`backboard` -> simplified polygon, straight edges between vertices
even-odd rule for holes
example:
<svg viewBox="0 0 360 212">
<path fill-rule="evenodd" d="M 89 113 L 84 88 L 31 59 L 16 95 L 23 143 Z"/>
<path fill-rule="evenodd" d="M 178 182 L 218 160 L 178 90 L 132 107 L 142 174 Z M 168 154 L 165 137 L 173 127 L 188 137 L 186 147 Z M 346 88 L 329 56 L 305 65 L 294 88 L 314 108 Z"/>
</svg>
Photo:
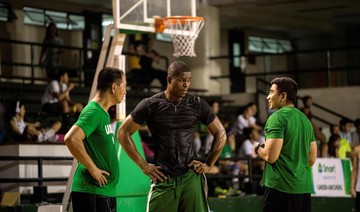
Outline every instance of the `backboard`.
<svg viewBox="0 0 360 212">
<path fill-rule="evenodd" d="M 112 0 L 113 6 L 113 11 L 114 21 L 115 27 L 120 29 L 147 32 L 155 32 L 155 17 L 159 17 L 162 18 L 170 16 L 196 16 L 196 0 Z"/>
</svg>

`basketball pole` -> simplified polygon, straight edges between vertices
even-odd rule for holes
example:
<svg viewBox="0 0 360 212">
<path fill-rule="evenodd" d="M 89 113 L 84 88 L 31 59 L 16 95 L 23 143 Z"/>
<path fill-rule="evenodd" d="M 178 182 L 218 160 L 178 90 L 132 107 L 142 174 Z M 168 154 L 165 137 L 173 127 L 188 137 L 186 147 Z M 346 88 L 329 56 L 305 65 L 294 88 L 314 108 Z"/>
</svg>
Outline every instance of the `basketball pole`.
<svg viewBox="0 0 360 212">
<path fill-rule="evenodd" d="M 127 35 L 119 33 L 119 29 L 115 28 L 113 24 L 107 26 L 104 39 L 99 57 L 98 62 L 91 89 L 88 100 L 89 102 L 93 98 L 96 92 L 97 81 L 99 72 L 104 68 L 106 63 L 106 67 L 115 67 L 121 69 L 125 74 L 125 69 L 124 56 L 121 56 L 121 54 L 126 36 Z M 74 157 L 71 169 L 64 194 L 62 202 L 62 211 L 65 212 L 70 201 L 70 197 L 72 181 L 75 172 L 78 164 L 78 162 Z M 117 121 L 124 121 L 126 114 L 126 102 L 124 97 L 123 102 L 116 105 Z M 112 40 L 111 39 L 111 34 L 112 30 L 116 30 Z M 70 204 L 69 212 L 72 212 L 72 208 Z M 110 39 L 111 41 L 110 45 Z M 109 49 L 109 43 L 110 47 Z"/>
</svg>

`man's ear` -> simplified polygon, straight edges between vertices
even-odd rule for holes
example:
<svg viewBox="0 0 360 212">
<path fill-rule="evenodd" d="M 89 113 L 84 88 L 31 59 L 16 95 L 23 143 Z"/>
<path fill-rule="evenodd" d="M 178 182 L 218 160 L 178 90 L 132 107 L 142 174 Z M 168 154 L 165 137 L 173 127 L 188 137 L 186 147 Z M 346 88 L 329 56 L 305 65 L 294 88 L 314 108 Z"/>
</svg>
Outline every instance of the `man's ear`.
<svg viewBox="0 0 360 212">
<path fill-rule="evenodd" d="M 116 88 L 116 83 L 113 83 L 111 87 L 111 94 L 112 94 L 116 93 L 114 91 Z"/>
<path fill-rule="evenodd" d="M 168 84 L 170 84 L 172 80 L 172 77 L 168 76 L 167 75 L 167 80 Z"/>
<path fill-rule="evenodd" d="M 284 92 L 280 95 L 282 95 L 282 99 L 285 100 L 287 99 L 287 93 Z"/>
</svg>

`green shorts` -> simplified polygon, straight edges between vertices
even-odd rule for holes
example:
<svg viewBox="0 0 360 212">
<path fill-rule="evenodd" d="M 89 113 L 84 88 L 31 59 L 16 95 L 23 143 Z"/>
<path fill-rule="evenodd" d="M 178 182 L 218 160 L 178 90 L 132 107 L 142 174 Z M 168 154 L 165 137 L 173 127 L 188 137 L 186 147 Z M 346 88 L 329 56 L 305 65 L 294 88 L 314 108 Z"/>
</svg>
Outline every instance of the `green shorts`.
<svg viewBox="0 0 360 212">
<path fill-rule="evenodd" d="M 207 199 L 207 188 L 206 179 L 204 174 L 198 174 L 193 171 L 194 170 L 190 170 L 182 176 L 174 177 L 168 177 L 166 181 L 156 183 L 151 185 L 151 189 L 149 193 L 147 207 L 147 211 L 154 212 L 194 212 L 192 211 L 201 212 L 209 211 Z"/>
</svg>

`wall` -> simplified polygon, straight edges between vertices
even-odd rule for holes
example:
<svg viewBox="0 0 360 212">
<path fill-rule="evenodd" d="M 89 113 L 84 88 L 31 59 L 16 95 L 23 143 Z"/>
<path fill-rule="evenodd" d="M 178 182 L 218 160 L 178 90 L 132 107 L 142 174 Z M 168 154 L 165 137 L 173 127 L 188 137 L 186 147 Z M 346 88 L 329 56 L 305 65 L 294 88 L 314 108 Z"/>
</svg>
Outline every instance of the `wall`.
<svg viewBox="0 0 360 212">
<path fill-rule="evenodd" d="M 360 103 L 360 95 L 358 95 L 360 90 L 360 86 L 355 86 L 351 87 L 326 88 L 312 89 L 305 89 L 299 90 L 299 96 L 310 95 L 313 97 L 313 101 L 318 104 L 336 112 L 345 116 L 353 120 L 360 118 L 360 111 L 359 107 Z M 332 123 L 337 124 L 339 123 L 339 119 L 321 111 L 314 107 L 312 112 L 316 115 L 328 120 Z M 326 124 L 318 122 L 319 127 L 328 127 Z"/>
</svg>

